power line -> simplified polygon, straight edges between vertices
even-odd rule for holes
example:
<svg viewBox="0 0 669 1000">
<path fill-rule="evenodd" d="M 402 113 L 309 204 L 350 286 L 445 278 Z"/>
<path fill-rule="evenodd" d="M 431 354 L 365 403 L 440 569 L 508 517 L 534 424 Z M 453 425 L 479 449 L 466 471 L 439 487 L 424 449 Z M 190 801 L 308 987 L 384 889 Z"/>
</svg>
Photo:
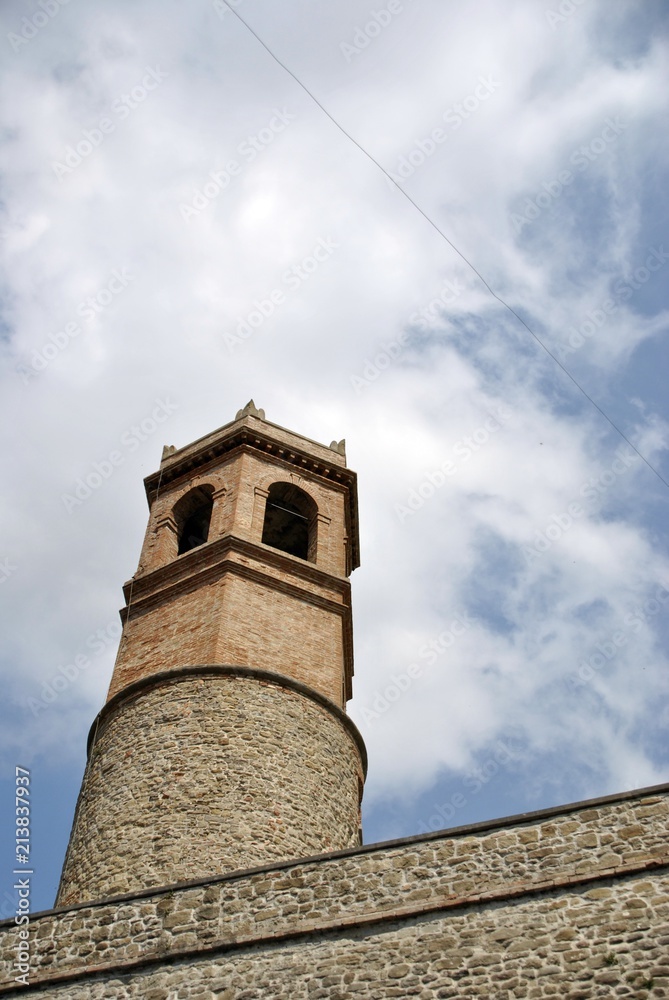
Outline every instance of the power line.
<svg viewBox="0 0 669 1000">
<path fill-rule="evenodd" d="M 298 85 L 346 138 L 358 148 L 365 157 L 373 163 L 474 273 L 493 297 L 518 320 L 544 351 L 559 367 L 572 383 L 641 459 L 665 486 L 669 487 L 669 483 L 622 431 L 515 310 L 494 290 L 476 267 L 450 239 L 430 216 L 421 207 L 370 152 L 364 147 L 340 124 L 320 101 L 295 74 L 269 47 L 256 31 L 242 18 L 238 11 L 230 6 L 227 0 L 223 0 L 227 7 L 254 37 L 270 56 Z"/>
</svg>

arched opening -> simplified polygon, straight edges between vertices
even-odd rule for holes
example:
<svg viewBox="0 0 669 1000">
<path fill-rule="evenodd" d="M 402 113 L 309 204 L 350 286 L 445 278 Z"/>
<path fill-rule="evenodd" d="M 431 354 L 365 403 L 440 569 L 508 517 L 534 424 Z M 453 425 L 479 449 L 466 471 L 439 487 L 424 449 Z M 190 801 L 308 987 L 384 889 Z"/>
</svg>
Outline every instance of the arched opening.
<svg viewBox="0 0 669 1000">
<path fill-rule="evenodd" d="M 177 525 L 178 541 L 178 555 L 183 554 L 205 543 L 208 539 L 209 530 L 213 505 L 213 486 L 200 486 L 192 490 L 182 498 L 176 505 L 173 513 Z"/>
<path fill-rule="evenodd" d="M 311 562 L 316 562 L 317 530 L 317 504 L 306 492 L 290 483 L 279 482 L 271 485 L 266 502 L 262 539 L 263 543 L 292 555 Z"/>
</svg>

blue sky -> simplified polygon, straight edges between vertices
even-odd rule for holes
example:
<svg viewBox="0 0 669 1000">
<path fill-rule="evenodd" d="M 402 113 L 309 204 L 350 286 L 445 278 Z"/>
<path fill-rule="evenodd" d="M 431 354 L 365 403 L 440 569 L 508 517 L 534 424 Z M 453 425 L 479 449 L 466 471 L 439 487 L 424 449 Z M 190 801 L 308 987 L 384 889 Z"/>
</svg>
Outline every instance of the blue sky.
<svg viewBox="0 0 669 1000">
<path fill-rule="evenodd" d="M 353 576 L 356 675 L 350 711 L 366 741 L 371 762 L 363 812 L 367 842 L 549 806 L 669 780 L 667 614 L 669 607 L 667 337 L 669 328 L 667 198 L 668 17 L 664 4 L 603 0 L 580 2 L 404 0 L 393 4 L 238 1 L 234 8 L 351 137 L 344 135 L 224 4 L 94 0 L 58 6 L 16 0 L 3 6 L 1 42 L 5 47 L 1 173 L 3 481 L 0 526 L 2 629 L 0 912 L 12 913 L 13 767 L 27 766 L 34 777 L 34 908 L 52 904 L 84 764 L 86 733 L 105 697 L 116 651 L 121 585 L 136 569 L 147 514 L 141 478 L 157 469 L 163 444 L 183 445 L 230 420 L 252 396 L 270 420 L 323 442 L 346 437 L 348 462 L 359 474 L 362 565 Z M 112 451 L 122 456 L 99 486 L 73 504 L 77 483 L 107 463 Z"/>
</svg>

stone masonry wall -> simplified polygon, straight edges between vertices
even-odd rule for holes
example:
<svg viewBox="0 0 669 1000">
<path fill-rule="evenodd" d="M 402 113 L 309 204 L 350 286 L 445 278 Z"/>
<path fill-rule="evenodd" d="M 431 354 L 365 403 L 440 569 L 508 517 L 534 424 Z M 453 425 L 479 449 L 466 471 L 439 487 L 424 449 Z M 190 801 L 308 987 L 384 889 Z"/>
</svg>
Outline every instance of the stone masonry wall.
<svg viewBox="0 0 669 1000">
<path fill-rule="evenodd" d="M 669 997 L 669 853 L 666 835 L 669 818 L 669 784 L 631 794 L 470 827 L 232 875 L 203 884 L 192 884 L 35 917 L 32 926 L 32 984 L 23 995 L 81 1000 L 106 997 L 151 1000 L 273 1000 L 286 997 L 308 1000 L 386 1000 L 391 997 L 437 1000 L 468 998 L 517 998 Z M 7 924 L 0 931 L 0 992 L 13 992 L 11 964 L 16 930 Z"/>
<path fill-rule="evenodd" d="M 59 897 L 61 905 L 207 876 L 278 860 L 357 845 L 359 841 L 359 801 L 364 775 L 353 723 L 306 694 L 263 678 L 205 668 L 198 674 L 176 674 L 144 686 L 127 698 L 123 697 L 102 718 L 82 786 Z"/>
<path fill-rule="evenodd" d="M 669 918 L 666 901 L 669 891 L 669 880 L 654 883 L 647 880 L 578 893 L 553 892 L 531 900 L 459 910 L 426 919 L 416 917 L 394 921 L 375 932 L 364 926 L 280 943 L 271 942 L 141 967 L 112 975 L 101 973 L 59 986 L 55 983 L 24 991 L 25 995 L 64 1000 L 275 1000 L 409 1000 L 412 996 L 424 1000 L 496 1000 L 515 998 L 586 1000 L 593 998 L 661 998 L 669 995 Z M 656 901 L 660 892 L 665 902 L 659 914 Z"/>
</svg>

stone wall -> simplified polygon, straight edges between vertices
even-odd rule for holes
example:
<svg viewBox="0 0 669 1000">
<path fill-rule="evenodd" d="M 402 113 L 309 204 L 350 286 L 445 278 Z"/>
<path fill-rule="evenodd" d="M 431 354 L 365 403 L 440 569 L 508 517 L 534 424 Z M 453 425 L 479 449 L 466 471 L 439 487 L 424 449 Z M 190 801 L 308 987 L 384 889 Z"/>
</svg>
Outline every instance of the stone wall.
<svg viewBox="0 0 669 1000">
<path fill-rule="evenodd" d="M 32 926 L 32 987 L 20 989 L 27 996 L 62 998 L 141 998 L 145 1000 L 265 1000 L 288 997 L 309 1000 L 386 1000 L 391 997 L 437 1000 L 468 998 L 518 998 L 669 997 L 669 784 L 625 795 L 321 857 L 279 864 L 273 867 L 35 917 Z M 11 962 L 16 930 L 7 924 L 0 931 L 0 992 L 13 992 Z"/>
<path fill-rule="evenodd" d="M 162 675 L 123 693 L 102 712 L 82 787 L 59 895 L 60 906 L 271 862 L 359 844 L 359 804 L 364 777 L 362 741 L 353 724 L 336 707 L 314 693 L 275 676 L 238 668 L 208 668 Z"/>
</svg>

